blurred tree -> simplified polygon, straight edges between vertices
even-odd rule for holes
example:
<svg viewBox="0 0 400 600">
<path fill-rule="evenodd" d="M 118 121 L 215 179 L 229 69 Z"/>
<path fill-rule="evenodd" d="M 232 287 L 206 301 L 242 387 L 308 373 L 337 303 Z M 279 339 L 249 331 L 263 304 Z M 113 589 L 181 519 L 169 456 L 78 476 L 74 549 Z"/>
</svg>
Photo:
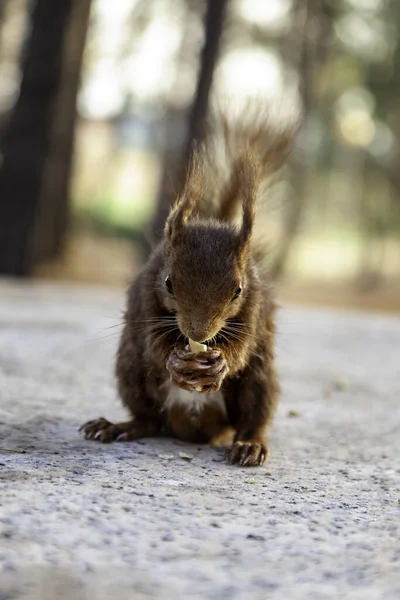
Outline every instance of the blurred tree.
<svg viewBox="0 0 400 600">
<path fill-rule="evenodd" d="M 291 28 L 283 49 L 283 57 L 292 72 L 297 75 L 299 86 L 299 92 L 302 105 L 301 109 L 305 123 L 310 112 L 313 100 L 313 72 L 315 51 L 314 50 L 315 38 L 311 35 L 310 26 L 312 19 L 316 17 L 315 13 L 316 7 L 311 5 L 316 3 L 309 0 L 296 0 L 292 5 Z M 282 276 L 292 244 L 299 227 L 301 217 L 303 213 L 305 204 L 305 189 L 307 182 L 307 165 L 303 163 L 292 164 L 293 168 L 292 179 L 295 179 L 295 193 L 290 195 L 286 212 L 283 216 L 283 234 L 271 268 L 271 277 L 278 278 Z M 317 7 L 321 3 L 317 2 Z"/>
<path fill-rule="evenodd" d="M 201 56 L 196 91 L 188 113 L 186 134 L 181 140 L 176 137 L 175 126 L 169 128 L 169 134 L 167 138 L 167 151 L 164 162 L 164 172 L 156 215 L 153 224 L 153 237 L 157 242 L 162 234 L 165 221 L 171 205 L 178 194 L 183 182 L 185 170 L 194 140 L 201 138 L 203 124 L 207 114 L 209 95 L 214 71 L 218 55 L 219 44 L 224 21 L 227 0 L 204 0 L 207 7 L 204 22 L 204 43 Z"/>
<path fill-rule="evenodd" d="M 291 26 L 282 48 L 282 56 L 291 73 L 297 75 L 303 122 L 303 145 L 305 154 L 310 143 L 307 124 L 317 110 L 315 94 L 317 69 L 324 64 L 331 46 L 336 13 L 332 3 L 328 0 L 295 0 L 292 5 Z M 291 172 L 290 177 L 294 192 L 288 199 L 286 210 L 282 216 L 283 220 L 283 234 L 271 268 L 271 277 L 278 278 L 283 276 L 287 264 L 290 251 L 299 229 L 301 221 L 307 206 L 307 189 L 310 178 L 310 160 L 304 160 L 304 156 L 299 159 L 295 157 L 291 162 Z"/>
<path fill-rule="evenodd" d="M 343 54 L 357 57 L 361 88 L 369 95 L 372 106 L 371 121 L 374 132 L 371 142 L 353 151 L 358 154 L 361 167 L 358 173 L 351 173 L 358 182 L 361 189 L 359 207 L 360 261 L 357 282 L 361 289 L 367 290 L 378 286 L 383 280 L 382 268 L 385 261 L 387 239 L 393 235 L 398 235 L 400 228 L 400 173 L 398 167 L 400 135 L 400 115 L 398 97 L 400 78 L 400 47 L 398 35 L 400 28 L 400 4 L 395 0 L 387 0 L 370 7 L 371 13 L 357 5 L 347 8 L 347 13 L 342 10 L 340 16 L 358 18 L 361 24 L 367 25 L 374 36 L 371 40 L 371 46 L 376 48 L 375 53 L 367 47 L 363 51 L 346 39 L 341 48 Z M 355 200 L 349 197 L 349 203 Z"/>
<path fill-rule="evenodd" d="M 5 5 L 7 1 L 8 0 L 3 0 L 0 4 L 0 30 L 2 25 L 5 9 Z"/>
<path fill-rule="evenodd" d="M 73 26 L 72 16 L 81 19 L 89 5 L 89 0 L 36 0 L 31 6 L 31 19 L 30 32 L 22 58 L 22 78 L 19 95 L 8 121 L 1 143 L 2 162 L 0 166 L 0 273 L 22 276 L 30 275 L 42 252 L 45 256 L 52 244 L 45 244 L 38 236 L 49 236 L 54 242 L 60 238 L 54 234 L 54 229 L 59 222 L 54 215 L 63 218 L 67 196 L 64 190 L 56 187 L 67 183 L 69 176 L 70 157 L 72 148 L 70 133 L 60 126 L 65 110 L 66 126 L 72 127 L 77 81 L 80 65 L 81 50 L 85 27 Z M 53 186 L 48 172 L 50 150 L 57 151 L 59 166 L 61 152 L 66 163 L 64 173 L 59 172 L 55 177 Z M 80 34 L 81 38 L 72 44 L 73 32 Z M 65 102 L 60 96 L 62 89 L 66 95 Z M 50 205 L 53 211 L 53 219 L 49 218 Z M 45 196 L 42 203 L 41 196 L 43 191 Z M 73 56 L 75 61 L 67 61 Z M 64 142 L 65 148 L 60 150 Z"/>
<path fill-rule="evenodd" d="M 1 0 L 0 5 L 0 31 L 3 24 L 3 22 L 5 18 L 10 0 Z"/>
<path fill-rule="evenodd" d="M 62 65 L 58 91 L 54 109 L 49 154 L 43 171 L 43 183 L 40 195 L 39 209 L 39 216 L 33 242 L 33 254 L 36 261 L 40 261 L 56 257 L 62 252 L 68 225 L 71 171 L 72 167 L 75 126 L 77 116 L 76 101 L 79 85 L 82 60 L 89 20 L 91 0 L 75 0 L 72 6 L 71 15 L 66 33 Z"/>
</svg>

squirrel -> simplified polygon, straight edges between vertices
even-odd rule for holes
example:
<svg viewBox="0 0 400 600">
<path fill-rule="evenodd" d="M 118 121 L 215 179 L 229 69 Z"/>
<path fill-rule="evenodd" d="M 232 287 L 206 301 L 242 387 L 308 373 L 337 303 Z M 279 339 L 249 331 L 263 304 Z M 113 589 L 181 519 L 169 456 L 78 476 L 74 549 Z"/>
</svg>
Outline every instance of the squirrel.
<svg viewBox="0 0 400 600">
<path fill-rule="evenodd" d="M 255 466 L 263 464 L 268 455 L 266 435 L 277 405 L 280 388 L 274 359 L 275 305 L 267 276 L 263 273 L 261 256 L 251 246 L 256 203 L 265 195 L 264 181 L 283 164 L 292 146 L 295 128 L 286 125 L 280 132 L 275 132 L 262 110 L 251 114 L 233 120 L 220 113 L 218 123 L 193 150 L 182 192 L 176 200 L 167 219 L 162 240 L 129 288 L 123 328 L 117 353 L 115 370 L 119 395 L 131 418 L 126 422 L 113 424 L 103 418 L 90 421 L 80 428 L 86 438 L 102 442 L 127 441 L 164 434 L 186 441 L 228 446 L 225 457 L 229 465 Z M 206 351 L 193 352 L 188 344 L 189 339 L 206 345 Z M 235 222 L 236 213 L 241 207 L 241 224 Z"/>
</svg>

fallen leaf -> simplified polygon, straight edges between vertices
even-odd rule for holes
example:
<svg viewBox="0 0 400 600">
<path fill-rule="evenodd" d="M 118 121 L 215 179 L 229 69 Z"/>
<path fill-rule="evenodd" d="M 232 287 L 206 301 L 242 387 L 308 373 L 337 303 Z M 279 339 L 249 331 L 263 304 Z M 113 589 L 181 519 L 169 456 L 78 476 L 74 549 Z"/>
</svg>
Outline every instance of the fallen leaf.
<svg viewBox="0 0 400 600">
<path fill-rule="evenodd" d="M 246 539 L 258 541 L 265 541 L 265 537 L 261 535 L 255 534 L 248 534 L 246 537 Z"/>
<path fill-rule="evenodd" d="M 174 458 L 174 456 L 173 455 L 169 455 L 159 454 L 158 457 L 165 460 L 169 460 Z"/>
<path fill-rule="evenodd" d="M 179 452 L 179 455 L 183 460 L 190 461 L 193 459 L 193 456 L 187 454 L 183 452 Z"/>
<path fill-rule="evenodd" d="M 348 382 L 346 378 L 344 377 L 338 377 L 333 383 L 335 389 L 339 391 L 342 391 L 348 388 Z"/>
<path fill-rule="evenodd" d="M 287 416 L 290 417 L 299 417 L 301 416 L 299 412 L 295 410 L 289 410 Z"/>
</svg>

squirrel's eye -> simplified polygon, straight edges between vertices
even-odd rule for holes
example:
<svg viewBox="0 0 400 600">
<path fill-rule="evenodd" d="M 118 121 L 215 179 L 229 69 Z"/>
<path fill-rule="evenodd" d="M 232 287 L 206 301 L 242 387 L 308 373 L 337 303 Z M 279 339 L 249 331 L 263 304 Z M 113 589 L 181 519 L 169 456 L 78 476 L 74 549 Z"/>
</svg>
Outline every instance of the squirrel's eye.
<svg viewBox="0 0 400 600">
<path fill-rule="evenodd" d="M 232 299 L 232 301 L 236 300 L 240 295 L 242 291 L 242 287 L 240 286 L 239 286 L 236 291 Z"/>
<path fill-rule="evenodd" d="M 168 292 L 168 293 L 172 295 L 173 293 L 173 288 L 172 283 L 169 276 L 168 275 L 165 279 L 165 285 Z"/>
</svg>

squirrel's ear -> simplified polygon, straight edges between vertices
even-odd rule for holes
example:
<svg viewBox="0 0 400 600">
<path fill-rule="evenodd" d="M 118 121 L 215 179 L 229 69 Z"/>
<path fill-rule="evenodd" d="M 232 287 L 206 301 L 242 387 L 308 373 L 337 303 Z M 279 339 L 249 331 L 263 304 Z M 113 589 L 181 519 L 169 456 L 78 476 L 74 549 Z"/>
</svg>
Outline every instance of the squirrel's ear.
<svg viewBox="0 0 400 600">
<path fill-rule="evenodd" d="M 167 219 L 164 232 L 166 240 L 169 242 L 174 242 L 177 240 L 185 225 L 193 213 L 194 207 L 194 203 L 190 201 L 190 198 L 183 196 L 176 202 Z"/>
<path fill-rule="evenodd" d="M 204 167 L 199 152 L 195 149 L 190 160 L 184 187 L 182 194 L 175 203 L 167 219 L 164 232 L 166 240 L 171 242 L 177 240 L 184 227 L 195 212 L 196 205 L 200 202 L 204 192 Z"/>
<path fill-rule="evenodd" d="M 238 192 L 242 200 L 242 224 L 238 236 L 238 247 L 240 258 L 245 260 L 249 252 L 255 214 L 255 204 L 259 182 L 260 174 L 260 164 L 256 157 L 248 152 L 236 161 L 234 172 L 238 182 Z"/>
</svg>

